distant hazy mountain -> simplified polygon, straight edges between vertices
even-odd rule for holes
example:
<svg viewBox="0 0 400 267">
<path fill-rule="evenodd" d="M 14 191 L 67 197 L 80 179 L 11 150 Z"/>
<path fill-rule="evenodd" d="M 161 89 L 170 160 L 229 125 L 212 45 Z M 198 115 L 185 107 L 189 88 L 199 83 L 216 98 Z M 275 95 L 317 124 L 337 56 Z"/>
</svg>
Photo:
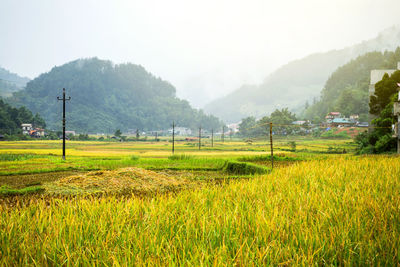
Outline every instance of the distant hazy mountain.
<svg viewBox="0 0 400 267">
<path fill-rule="evenodd" d="M 260 117 L 271 112 L 277 108 L 287 107 L 291 110 L 298 110 L 304 105 L 306 101 L 319 96 L 321 91 L 330 75 L 340 66 L 362 54 L 372 51 L 394 50 L 400 43 L 400 27 L 392 27 L 383 31 L 375 38 L 350 47 L 326 52 L 313 54 L 301 59 L 290 62 L 277 70 L 267 77 L 261 85 L 245 85 L 226 96 L 212 102 L 205 106 L 204 110 L 208 113 L 212 114 L 221 118 L 227 122 L 234 122 L 248 116 L 253 116 Z"/>
<path fill-rule="evenodd" d="M 175 96 L 176 90 L 171 84 L 149 73 L 141 66 L 128 63 L 115 65 L 110 61 L 101 60 L 96 58 L 81 59 L 53 68 L 50 72 L 42 74 L 27 84 L 25 89 L 15 93 L 7 101 L 16 106 L 25 106 L 35 113 L 38 112 L 45 120 L 50 129 L 58 130 L 61 126 L 61 111 L 62 103 L 57 100 L 57 96 L 61 96 L 62 88 L 67 88 L 67 95 L 73 98 L 67 104 L 67 128 L 81 132 L 113 132 L 117 129 L 126 130 L 130 129 L 149 130 L 157 130 L 169 128 L 174 119 L 177 126 L 196 128 L 200 125 L 205 129 L 218 128 L 223 124 L 215 117 L 206 115 L 201 111 L 192 108 L 187 101 L 179 99 Z"/>
<path fill-rule="evenodd" d="M 0 97 L 7 97 L 12 95 L 12 93 L 20 90 L 27 85 L 25 84 L 31 79 L 24 77 L 22 77 L 14 73 L 12 73 L 5 69 L 0 67 Z"/>
</svg>

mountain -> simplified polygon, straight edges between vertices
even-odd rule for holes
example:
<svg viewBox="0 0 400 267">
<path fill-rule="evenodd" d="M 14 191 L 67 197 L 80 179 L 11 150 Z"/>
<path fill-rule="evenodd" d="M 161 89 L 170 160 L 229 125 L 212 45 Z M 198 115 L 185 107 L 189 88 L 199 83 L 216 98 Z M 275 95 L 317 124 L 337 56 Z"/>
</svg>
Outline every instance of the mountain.
<svg viewBox="0 0 400 267">
<path fill-rule="evenodd" d="M 271 112 L 277 108 L 289 107 L 291 111 L 299 111 L 307 100 L 318 97 L 322 88 L 329 77 L 337 68 L 360 55 L 373 51 L 394 50 L 400 43 L 400 27 L 391 27 L 382 32 L 375 38 L 347 48 L 320 53 L 313 54 L 301 59 L 292 61 L 278 69 L 267 77 L 261 85 L 244 85 L 226 96 L 210 103 L 203 108 L 206 112 L 217 116 L 228 122 L 233 122 L 238 121 L 245 117 L 250 116 L 262 117 L 264 115 Z"/>
<path fill-rule="evenodd" d="M 11 96 L 13 92 L 16 92 L 22 89 L 30 79 L 25 77 L 22 77 L 5 69 L 0 67 L 0 97 L 7 97 Z"/>
<path fill-rule="evenodd" d="M 200 110 L 193 109 L 188 102 L 177 98 L 175 88 L 169 83 L 149 73 L 141 66 L 129 63 L 116 65 L 109 61 L 93 58 L 73 61 L 58 67 L 54 67 L 50 72 L 42 74 L 27 84 L 24 90 L 14 93 L 12 97 L 6 100 L 10 103 L 17 106 L 23 105 L 34 112 L 38 112 L 45 120 L 49 128 L 56 130 L 61 128 L 61 118 L 62 104 L 57 100 L 57 96 L 61 96 L 62 88 L 66 88 L 67 96 L 71 96 L 71 100 L 66 103 L 67 123 L 67 128 L 81 132 L 113 132 L 117 129 L 126 130 L 130 129 L 151 130 L 157 130 L 169 128 L 174 120 L 177 126 L 188 127 L 194 129 L 200 125 L 205 129 L 217 128 L 222 125 L 221 121 L 214 116 L 206 115 Z"/>
<path fill-rule="evenodd" d="M 360 115 L 360 121 L 368 121 L 369 103 L 369 83 L 371 70 L 376 69 L 397 69 L 397 64 L 400 60 L 400 46 L 393 52 L 385 51 L 385 53 L 379 52 L 369 52 L 354 59 L 337 69 L 329 78 L 326 82 L 321 94 L 320 99 L 312 104 L 307 106 L 302 113 L 301 117 L 315 122 L 322 121 L 326 114 L 331 111 L 339 111 L 346 116 L 350 116 L 352 114 L 356 114 Z"/>
</svg>

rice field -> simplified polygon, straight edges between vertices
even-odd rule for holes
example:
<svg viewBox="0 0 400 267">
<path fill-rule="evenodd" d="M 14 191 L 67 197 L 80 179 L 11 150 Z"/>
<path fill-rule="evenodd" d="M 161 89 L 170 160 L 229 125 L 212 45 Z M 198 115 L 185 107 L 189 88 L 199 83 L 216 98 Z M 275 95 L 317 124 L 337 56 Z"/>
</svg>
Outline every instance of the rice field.
<svg viewBox="0 0 400 267">
<path fill-rule="evenodd" d="M 199 151 L 183 142 L 177 144 L 176 156 L 171 156 L 169 142 L 112 143 L 102 142 L 69 142 L 66 162 L 60 161 L 60 141 L 0 142 L 0 192 L 11 192 L 0 197 L 0 265 L 121 265 L 125 266 L 140 265 L 161 266 L 170 265 L 218 265 L 399 265 L 400 233 L 400 158 L 394 155 L 368 156 L 353 156 L 351 140 L 297 140 L 296 151 L 291 151 L 287 140 L 277 140 L 276 145 L 275 169 L 271 170 L 267 144 L 260 141 L 250 144 L 239 141 L 226 142 L 213 147 L 207 146 Z M 346 154 L 331 153 L 333 147 L 347 150 Z M 18 193 L 21 189 L 32 193 Z M 243 173 L 236 170 L 249 170 Z"/>
</svg>

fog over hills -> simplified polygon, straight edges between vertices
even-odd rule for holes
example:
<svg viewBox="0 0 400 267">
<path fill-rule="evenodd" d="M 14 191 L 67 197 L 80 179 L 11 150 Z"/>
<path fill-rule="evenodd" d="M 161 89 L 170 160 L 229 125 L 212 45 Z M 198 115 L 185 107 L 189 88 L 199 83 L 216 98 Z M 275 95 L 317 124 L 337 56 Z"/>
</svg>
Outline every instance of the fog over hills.
<svg viewBox="0 0 400 267">
<path fill-rule="evenodd" d="M 11 72 L 4 68 L 0 67 L 0 97 L 7 97 L 12 95 L 12 93 L 20 90 L 24 87 L 25 87 L 27 83 L 30 79 L 26 77 L 22 77 L 17 74 Z"/>
<path fill-rule="evenodd" d="M 301 109 L 305 102 L 319 96 L 324 84 L 331 74 L 340 66 L 358 56 L 367 52 L 374 51 L 394 50 L 400 43 L 400 27 L 394 26 L 381 32 L 377 37 L 346 48 L 326 52 L 312 54 L 304 58 L 292 61 L 281 67 L 271 74 L 259 85 L 244 85 L 226 96 L 213 101 L 205 106 L 204 110 L 208 113 L 212 114 L 228 122 L 235 122 L 247 116 L 254 116 L 259 117 L 271 112 L 276 108 L 289 107 L 289 109 L 295 111 Z"/>
</svg>

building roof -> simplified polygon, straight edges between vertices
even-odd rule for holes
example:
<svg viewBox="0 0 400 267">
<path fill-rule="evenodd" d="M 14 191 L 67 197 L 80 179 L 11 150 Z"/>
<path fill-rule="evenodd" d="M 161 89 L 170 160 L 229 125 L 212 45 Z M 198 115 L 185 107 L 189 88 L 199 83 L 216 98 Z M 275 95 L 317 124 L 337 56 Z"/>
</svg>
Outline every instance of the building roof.
<svg viewBox="0 0 400 267">
<path fill-rule="evenodd" d="M 346 118 L 336 118 L 332 120 L 332 123 L 352 123 Z"/>
<path fill-rule="evenodd" d="M 339 115 L 342 113 L 338 112 L 330 112 L 329 115 Z"/>
</svg>

